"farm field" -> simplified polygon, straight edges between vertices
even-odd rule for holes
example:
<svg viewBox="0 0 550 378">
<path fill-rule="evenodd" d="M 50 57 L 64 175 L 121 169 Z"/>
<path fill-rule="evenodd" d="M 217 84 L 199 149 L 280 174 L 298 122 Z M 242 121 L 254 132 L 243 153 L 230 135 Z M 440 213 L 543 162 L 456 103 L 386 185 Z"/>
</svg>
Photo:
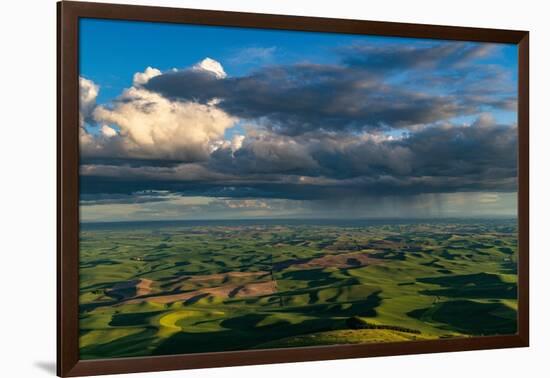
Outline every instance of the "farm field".
<svg viewBox="0 0 550 378">
<path fill-rule="evenodd" d="M 517 230 L 515 220 L 447 220 L 387 221 L 338 221 L 286 220 L 167 222 L 143 222 L 82 224 L 80 243 L 80 359 L 90 359 L 356 343 L 393 342 L 515 333 L 517 313 L 516 260 Z"/>
</svg>

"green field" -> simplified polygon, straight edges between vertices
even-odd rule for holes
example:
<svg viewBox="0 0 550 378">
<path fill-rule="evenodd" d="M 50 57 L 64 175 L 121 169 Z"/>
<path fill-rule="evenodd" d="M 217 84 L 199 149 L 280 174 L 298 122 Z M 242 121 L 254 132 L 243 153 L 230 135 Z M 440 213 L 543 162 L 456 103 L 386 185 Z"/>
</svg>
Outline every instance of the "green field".
<svg viewBox="0 0 550 378">
<path fill-rule="evenodd" d="M 163 222 L 87 225 L 82 228 L 80 242 L 80 349 L 81 359 L 89 359 L 334 344 L 410 341 L 428 339 L 516 333 L 517 288 L 516 284 L 517 228 L 514 220 L 449 220 L 445 221 L 369 222 L 258 221 L 254 222 Z"/>
</svg>

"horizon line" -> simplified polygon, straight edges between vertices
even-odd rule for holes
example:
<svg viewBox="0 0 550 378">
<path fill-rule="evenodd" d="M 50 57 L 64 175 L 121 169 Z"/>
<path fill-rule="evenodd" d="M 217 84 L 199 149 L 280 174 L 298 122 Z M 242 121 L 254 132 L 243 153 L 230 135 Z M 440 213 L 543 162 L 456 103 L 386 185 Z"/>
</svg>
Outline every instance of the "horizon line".
<svg viewBox="0 0 550 378">
<path fill-rule="evenodd" d="M 78 224 L 99 224 L 122 223 L 142 223 L 147 222 L 151 223 L 172 222 L 227 222 L 232 221 L 239 222 L 262 221 L 396 221 L 419 220 L 509 220 L 518 219 L 517 215 L 486 215 L 482 216 L 457 216 L 435 217 L 382 217 L 360 218 L 280 218 L 222 218 L 196 219 L 169 219 L 139 220 L 111 220 L 89 221 L 84 221 L 80 220 Z"/>
</svg>

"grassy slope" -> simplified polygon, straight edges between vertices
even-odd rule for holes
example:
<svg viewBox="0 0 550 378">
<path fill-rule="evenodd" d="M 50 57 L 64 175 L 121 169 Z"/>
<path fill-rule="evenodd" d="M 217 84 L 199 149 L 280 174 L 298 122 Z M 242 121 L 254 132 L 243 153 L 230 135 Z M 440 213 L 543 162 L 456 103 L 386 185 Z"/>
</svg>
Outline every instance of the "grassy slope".
<svg viewBox="0 0 550 378">
<path fill-rule="evenodd" d="M 479 334 L 511 333 L 515 332 L 515 229 L 510 224 L 474 224 L 381 226 L 362 228 L 317 227 L 305 226 L 259 228 L 251 227 L 231 228 L 221 227 L 168 228 L 156 230 L 111 230 L 83 232 L 81 246 L 81 357 L 85 359 L 270 347 L 409 340 Z M 240 285 L 259 280 L 254 277 L 231 277 L 181 281 L 182 276 L 195 276 L 240 271 L 247 272 L 272 271 L 279 293 L 249 298 L 221 298 L 206 296 L 184 303 L 160 304 L 147 301 L 137 304 L 122 304 L 111 290 L 117 284 L 143 278 L 154 280 L 151 295 L 184 292 L 222 284 Z M 357 251 L 368 253 L 380 260 L 376 264 L 362 267 L 321 267 L 304 269 L 288 262 Z M 391 330 L 349 330 L 345 321 L 355 315 L 373 324 L 405 327 L 421 331 L 420 336 Z"/>
</svg>

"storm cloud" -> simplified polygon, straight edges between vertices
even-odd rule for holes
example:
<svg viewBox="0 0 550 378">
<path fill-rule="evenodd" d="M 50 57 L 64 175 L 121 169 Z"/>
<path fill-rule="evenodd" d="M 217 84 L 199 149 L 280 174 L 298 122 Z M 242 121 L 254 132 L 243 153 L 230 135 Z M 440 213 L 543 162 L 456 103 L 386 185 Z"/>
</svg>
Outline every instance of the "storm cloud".
<svg viewBox="0 0 550 378">
<path fill-rule="evenodd" d="M 81 81 L 85 98 L 81 103 L 81 113 L 85 118 L 81 140 L 81 181 L 82 205 L 94 206 L 152 204 L 160 208 L 182 196 L 224 199 L 193 208 L 198 210 L 208 207 L 219 211 L 253 206 L 258 213 L 268 210 L 261 204 L 268 200 L 316 201 L 331 209 L 340 201 L 353 199 L 372 204 L 385 197 L 406 198 L 464 193 L 514 193 L 517 189 L 517 129 L 515 123 L 496 120 L 502 112 L 515 113 L 517 105 L 513 88 L 514 76 L 503 68 L 479 63 L 499 50 L 495 45 L 449 42 L 434 42 L 415 45 L 374 45 L 356 44 L 336 49 L 337 60 L 328 64 L 305 61 L 260 67 L 240 76 L 229 76 L 220 62 L 207 58 L 190 67 L 162 72 L 151 67 L 134 74 L 132 85 L 107 104 L 95 104 L 98 88 L 92 81 Z M 181 207 L 191 211 L 188 203 Z"/>
<path fill-rule="evenodd" d="M 91 191 L 108 189 L 129 192 L 151 189 L 171 190 L 191 195 L 204 194 L 228 197 L 258 197 L 320 199 L 338 196 L 376 196 L 392 194 L 408 195 L 423 193 L 443 193 L 463 191 L 514 191 L 516 187 L 516 160 L 517 140 L 515 127 L 497 124 L 490 116 L 484 115 L 468 126 L 447 125 L 427 128 L 398 138 L 355 137 L 334 135 L 311 135 L 294 138 L 271 133 L 246 138 L 240 148 L 234 151 L 229 147 L 222 147 L 212 152 L 207 162 L 192 164 L 186 163 L 174 166 L 86 165 L 82 167 L 83 187 Z"/>
<path fill-rule="evenodd" d="M 433 95 L 411 90 L 406 90 L 381 82 L 372 73 L 349 67 L 303 63 L 298 65 L 270 67 L 245 77 L 229 78 L 219 80 L 207 73 L 188 70 L 168 73 L 152 78 L 144 87 L 172 99 L 197 102 L 206 104 L 216 100 L 217 106 L 233 116 L 249 120 L 256 120 L 277 133 L 289 135 L 297 135 L 314 130 L 342 131 L 408 127 L 419 124 L 445 120 L 460 114 L 471 114 L 479 109 L 471 104 L 465 104 L 458 98 L 448 95 Z"/>
<path fill-rule="evenodd" d="M 502 90 L 491 92 L 486 88 L 495 81 L 502 82 L 510 81 L 499 76 L 500 70 L 483 66 L 475 67 L 475 61 L 495 50 L 493 45 L 446 42 L 424 47 L 390 46 L 351 46 L 341 49 L 341 62 L 334 64 L 301 63 L 263 67 L 245 76 L 219 78 L 208 71 L 188 69 L 166 72 L 151 78 L 143 87 L 172 99 L 197 102 L 206 104 L 215 101 L 219 107 L 229 114 L 244 119 L 258 121 L 275 132 L 288 135 L 297 135 L 315 130 L 348 131 L 406 128 L 421 124 L 443 121 L 459 115 L 473 114 L 488 108 L 512 108 L 514 97 L 502 98 Z M 435 77 L 444 80 L 436 93 L 430 80 Z M 396 72 L 402 76 L 406 74 L 407 80 L 394 81 Z M 432 74 L 434 69 L 440 69 L 437 75 Z"/>
</svg>

